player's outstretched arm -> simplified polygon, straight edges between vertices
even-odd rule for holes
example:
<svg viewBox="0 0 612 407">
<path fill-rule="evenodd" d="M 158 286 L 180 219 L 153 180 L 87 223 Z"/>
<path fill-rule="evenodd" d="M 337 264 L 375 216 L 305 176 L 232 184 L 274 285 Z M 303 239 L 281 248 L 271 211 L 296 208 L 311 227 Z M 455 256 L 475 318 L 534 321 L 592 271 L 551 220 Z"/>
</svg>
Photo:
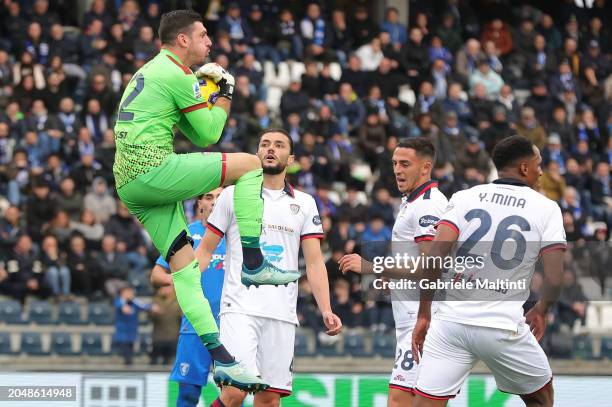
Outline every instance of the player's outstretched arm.
<svg viewBox="0 0 612 407">
<path fill-rule="evenodd" d="M 228 116 L 228 113 L 222 108 L 218 106 L 219 102 L 211 109 L 201 108 L 184 113 L 184 116 L 180 118 L 177 124 L 178 128 L 196 145 L 200 147 L 206 147 L 219 141 Z"/>
<path fill-rule="evenodd" d="M 319 239 L 306 239 L 302 241 L 302 248 L 306 265 L 306 270 L 307 278 L 327 329 L 327 334 L 332 336 L 340 333 L 342 329 L 342 323 L 339 317 L 334 314 L 331 309 L 329 290 L 329 285 L 327 272 L 321 251 Z"/>
<path fill-rule="evenodd" d="M 199 245 L 195 251 L 195 254 L 202 272 L 206 270 L 208 267 L 212 258 L 212 255 L 219 244 L 221 240 L 221 237 L 207 229 Z"/>
<path fill-rule="evenodd" d="M 165 286 L 169 286 L 173 284 L 172 278 L 168 269 L 165 268 L 159 264 L 155 264 L 152 270 L 151 269 L 150 281 L 153 287 L 158 288 Z"/>
</svg>

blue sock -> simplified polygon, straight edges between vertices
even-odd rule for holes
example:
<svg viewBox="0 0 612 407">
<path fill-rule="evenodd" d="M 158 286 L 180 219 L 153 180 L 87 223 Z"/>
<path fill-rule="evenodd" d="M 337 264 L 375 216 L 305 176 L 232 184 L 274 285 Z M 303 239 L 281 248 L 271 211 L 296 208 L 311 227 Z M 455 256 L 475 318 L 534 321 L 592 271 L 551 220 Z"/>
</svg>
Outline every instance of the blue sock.
<svg viewBox="0 0 612 407">
<path fill-rule="evenodd" d="M 194 407 L 198 404 L 202 390 L 202 386 L 184 383 L 179 383 L 179 389 L 177 402 L 176 407 Z"/>
</svg>

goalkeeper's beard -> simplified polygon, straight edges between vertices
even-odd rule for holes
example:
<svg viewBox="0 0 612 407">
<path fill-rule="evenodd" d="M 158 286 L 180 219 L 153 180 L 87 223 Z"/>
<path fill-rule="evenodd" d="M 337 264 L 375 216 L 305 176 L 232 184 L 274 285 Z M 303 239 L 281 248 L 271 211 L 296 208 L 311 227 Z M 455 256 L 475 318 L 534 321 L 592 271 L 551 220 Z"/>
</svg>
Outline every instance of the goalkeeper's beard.
<svg viewBox="0 0 612 407">
<path fill-rule="evenodd" d="M 276 175 L 280 174 L 285 170 L 286 166 L 286 165 L 279 163 L 273 166 L 262 166 L 263 173 L 269 175 Z"/>
</svg>

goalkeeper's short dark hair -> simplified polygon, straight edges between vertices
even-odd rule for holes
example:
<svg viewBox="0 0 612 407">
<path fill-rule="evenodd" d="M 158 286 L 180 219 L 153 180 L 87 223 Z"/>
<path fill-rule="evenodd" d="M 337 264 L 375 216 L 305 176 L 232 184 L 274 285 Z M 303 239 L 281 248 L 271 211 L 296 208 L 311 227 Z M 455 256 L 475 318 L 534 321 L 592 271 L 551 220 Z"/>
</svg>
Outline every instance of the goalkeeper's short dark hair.
<svg viewBox="0 0 612 407">
<path fill-rule="evenodd" d="M 415 137 L 413 138 L 409 138 L 399 143 L 395 148 L 409 148 L 415 150 L 417 156 L 430 158 L 433 161 L 435 158 L 435 148 L 430 138 L 428 137 Z"/>
<path fill-rule="evenodd" d="M 532 158 L 535 154 L 533 149 L 534 145 L 532 141 L 523 136 L 515 135 L 503 139 L 494 146 L 492 153 L 492 159 L 497 170 L 500 171 L 506 169 L 508 169 L 522 159 Z"/>
<path fill-rule="evenodd" d="M 162 15 L 161 18 L 158 31 L 158 35 L 162 44 L 174 44 L 175 41 L 178 34 L 182 33 L 187 34 L 190 32 L 192 24 L 196 22 L 203 22 L 202 16 L 193 10 L 174 10 Z"/>
<path fill-rule="evenodd" d="M 265 134 L 272 133 L 280 133 L 287 137 L 289 145 L 290 150 L 290 154 L 293 155 L 294 153 L 294 144 L 293 140 L 290 135 L 287 131 L 281 128 L 269 128 L 264 130 L 259 134 L 259 138 L 258 145 L 261 141 L 261 139 Z"/>
</svg>

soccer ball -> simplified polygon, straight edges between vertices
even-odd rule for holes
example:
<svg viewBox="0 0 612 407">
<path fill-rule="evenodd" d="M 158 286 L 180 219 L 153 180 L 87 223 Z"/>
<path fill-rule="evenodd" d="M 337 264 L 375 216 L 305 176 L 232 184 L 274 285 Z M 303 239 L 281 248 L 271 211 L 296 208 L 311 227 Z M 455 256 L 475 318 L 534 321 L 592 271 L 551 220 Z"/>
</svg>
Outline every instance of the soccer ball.
<svg viewBox="0 0 612 407">
<path fill-rule="evenodd" d="M 199 83 L 201 95 L 204 101 L 208 102 L 208 108 L 211 109 L 216 101 L 218 96 L 219 91 L 219 87 L 212 79 L 205 77 L 199 78 Z"/>
</svg>

